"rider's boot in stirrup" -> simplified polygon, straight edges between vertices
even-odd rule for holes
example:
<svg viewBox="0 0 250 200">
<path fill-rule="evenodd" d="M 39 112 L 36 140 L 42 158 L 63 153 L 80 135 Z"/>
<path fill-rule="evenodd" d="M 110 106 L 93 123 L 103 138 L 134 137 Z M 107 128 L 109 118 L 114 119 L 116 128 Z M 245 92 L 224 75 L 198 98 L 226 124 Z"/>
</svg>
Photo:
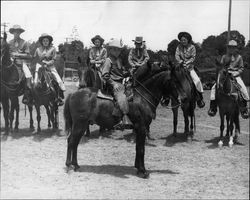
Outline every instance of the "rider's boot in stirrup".
<svg viewBox="0 0 250 200">
<path fill-rule="evenodd" d="M 208 115 L 212 117 L 216 115 L 217 111 L 217 105 L 216 100 L 210 100 L 210 107 L 208 113 Z"/>
<path fill-rule="evenodd" d="M 58 92 L 59 93 L 58 96 L 58 106 L 60 106 L 64 105 L 63 98 L 64 100 L 64 94 L 62 90 L 60 88 Z"/>
<path fill-rule="evenodd" d="M 26 78 L 26 84 L 24 93 L 22 101 L 22 103 L 27 104 L 31 104 L 32 102 L 31 90 L 32 84 L 31 86 L 32 82 L 31 84 L 31 78 Z"/>
<path fill-rule="evenodd" d="M 123 116 L 122 122 L 123 124 L 123 128 L 126 129 L 132 129 L 133 128 L 133 124 L 129 118 L 125 113 Z"/>
<path fill-rule="evenodd" d="M 249 113 L 247 107 L 247 101 L 245 99 L 241 98 L 240 100 L 239 98 L 239 107 L 242 118 L 245 119 L 249 118 Z"/>
<path fill-rule="evenodd" d="M 197 104 L 199 108 L 203 108 L 205 106 L 205 102 L 203 100 L 203 96 L 201 92 L 197 91 Z"/>
</svg>

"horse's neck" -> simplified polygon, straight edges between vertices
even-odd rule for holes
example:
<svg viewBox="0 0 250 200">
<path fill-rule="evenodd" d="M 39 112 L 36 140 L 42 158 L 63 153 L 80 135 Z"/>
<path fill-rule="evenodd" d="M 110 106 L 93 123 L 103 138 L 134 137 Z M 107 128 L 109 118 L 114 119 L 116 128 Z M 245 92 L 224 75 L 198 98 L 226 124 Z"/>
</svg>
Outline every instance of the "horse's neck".
<svg viewBox="0 0 250 200">
<path fill-rule="evenodd" d="M 143 92 L 147 98 L 154 102 L 156 104 L 158 104 L 161 98 L 163 93 L 162 90 L 165 78 L 166 78 L 166 74 L 164 72 L 160 72 L 160 73 L 154 75 L 149 78 L 145 81 L 138 85 L 138 89 L 139 87 Z"/>
</svg>

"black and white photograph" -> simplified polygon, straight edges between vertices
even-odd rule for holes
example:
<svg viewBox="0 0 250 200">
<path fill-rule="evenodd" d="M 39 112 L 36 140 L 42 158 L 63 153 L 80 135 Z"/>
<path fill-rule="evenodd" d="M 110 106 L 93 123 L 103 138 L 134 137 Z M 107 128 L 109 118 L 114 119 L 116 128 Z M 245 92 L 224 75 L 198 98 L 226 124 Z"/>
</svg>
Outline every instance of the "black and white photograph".
<svg viewBox="0 0 250 200">
<path fill-rule="evenodd" d="M 249 189 L 250 75 L 250 0 L 217 0 L 113 1 L 43 1 L 1 0 L 1 52 L 0 75 L 0 199 L 172 199 L 249 199 Z"/>
</svg>

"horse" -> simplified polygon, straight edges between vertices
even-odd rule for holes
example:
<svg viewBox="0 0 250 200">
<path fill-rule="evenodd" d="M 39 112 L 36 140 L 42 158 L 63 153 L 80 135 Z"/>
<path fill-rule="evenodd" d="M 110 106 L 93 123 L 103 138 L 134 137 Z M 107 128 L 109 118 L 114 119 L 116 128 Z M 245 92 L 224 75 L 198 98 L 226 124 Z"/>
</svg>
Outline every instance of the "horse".
<svg viewBox="0 0 250 200">
<path fill-rule="evenodd" d="M 180 104 L 179 102 L 178 104 L 178 98 L 171 96 L 171 107 L 173 114 L 173 136 L 176 137 L 177 135 L 178 113 L 178 108 L 181 107 L 183 113 L 185 126 L 184 127 L 184 133 L 187 138 L 188 141 L 192 141 L 193 135 L 194 137 L 195 125 L 195 119 L 196 97 L 196 89 L 194 84 L 189 73 L 184 67 L 181 66 L 177 69 L 171 62 L 171 68 L 173 80 L 173 86 L 178 93 L 186 94 L 186 98 L 181 100 Z"/>
<path fill-rule="evenodd" d="M 242 98 L 238 92 L 239 90 L 235 87 L 238 87 L 236 80 L 233 80 L 231 74 L 226 70 L 228 69 L 222 69 L 217 71 L 218 77 L 218 81 L 216 87 L 216 101 L 219 109 L 220 121 L 220 138 L 218 143 L 219 147 L 223 147 L 223 132 L 225 127 L 224 124 L 225 117 L 226 117 L 227 127 L 226 132 L 226 136 L 229 136 L 229 144 L 228 142 L 229 147 L 232 147 L 235 140 L 237 143 L 238 134 L 240 134 L 239 110 L 238 98 Z M 234 123 L 235 125 L 235 135 L 233 138 Z"/>
<path fill-rule="evenodd" d="M 113 101 L 109 99 L 97 98 L 97 92 L 90 88 L 86 87 L 68 95 L 66 99 L 64 109 L 65 129 L 68 133 L 67 144 L 67 151 L 66 164 L 67 168 L 73 167 L 76 172 L 80 167 L 77 160 L 77 147 L 82 136 L 85 132 L 90 122 L 109 129 L 121 120 L 121 117 L 115 117 L 112 115 L 115 105 Z M 134 126 L 134 131 L 136 134 L 136 148 L 135 167 L 137 170 L 137 175 L 142 178 L 148 178 L 150 173 L 146 170 L 144 162 L 146 133 L 152 121 L 156 116 L 156 110 L 161 98 L 169 89 L 171 82 L 171 77 L 170 72 L 162 69 L 149 73 L 143 80 L 139 80 L 141 84 L 137 84 L 134 89 L 133 101 L 129 101 L 129 111 L 128 115 Z"/>
<path fill-rule="evenodd" d="M 9 130 L 13 130 L 14 113 L 16 111 L 15 127 L 14 128 L 17 132 L 18 131 L 19 121 L 19 109 L 20 111 L 19 101 L 18 97 L 24 94 L 24 92 L 26 81 L 24 74 L 21 68 L 21 67 L 16 64 L 11 60 L 10 55 L 9 46 L 7 42 L 7 35 L 5 32 L 3 38 L 1 38 L 1 67 L 0 71 L 1 77 L 1 85 L 0 90 L 1 94 L 0 99 L 2 104 L 5 122 L 5 133 L 8 134 Z M 34 129 L 33 122 L 32 118 L 30 118 L 30 129 Z M 28 108 L 31 116 L 32 113 L 32 105 L 28 105 Z"/>
<path fill-rule="evenodd" d="M 51 122 L 52 124 L 53 129 L 58 129 L 59 118 L 58 113 L 58 105 L 56 101 L 57 97 L 58 84 L 53 80 L 53 75 L 49 71 L 45 65 L 42 65 L 39 69 L 37 73 L 38 77 L 38 83 L 34 83 L 32 88 L 32 92 L 34 100 L 34 104 L 36 109 L 37 115 L 37 132 L 39 133 L 41 130 L 40 123 L 41 119 L 40 110 L 40 106 L 43 105 L 45 107 L 48 119 L 48 128 L 51 128 Z"/>
</svg>

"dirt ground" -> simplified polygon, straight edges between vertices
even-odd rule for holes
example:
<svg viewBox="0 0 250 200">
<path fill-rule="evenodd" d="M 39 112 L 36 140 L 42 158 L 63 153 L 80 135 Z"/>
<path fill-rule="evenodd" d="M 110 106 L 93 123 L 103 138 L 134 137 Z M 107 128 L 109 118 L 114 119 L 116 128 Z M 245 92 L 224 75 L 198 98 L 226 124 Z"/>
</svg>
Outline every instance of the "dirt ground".
<svg viewBox="0 0 250 200">
<path fill-rule="evenodd" d="M 218 115 L 212 118 L 207 115 L 209 96 L 210 91 L 205 91 L 206 108 L 196 110 L 196 131 L 193 143 L 187 143 L 183 136 L 183 117 L 179 114 L 178 138 L 172 138 L 172 115 L 171 110 L 158 106 L 156 119 L 151 126 L 151 135 L 157 139 L 148 142 L 146 147 L 145 164 L 150 173 L 150 179 L 137 178 L 134 166 L 135 152 L 135 145 L 131 140 L 131 131 L 116 131 L 105 135 L 103 139 L 98 139 L 98 126 L 91 126 L 92 133 L 89 139 L 83 138 L 78 148 L 78 160 L 80 167 L 79 172 L 70 171 L 66 172 L 65 164 L 67 143 L 65 134 L 63 130 L 64 124 L 62 113 L 63 107 L 60 108 L 60 131 L 54 132 L 47 128 L 47 118 L 42 108 L 41 134 L 29 130 L 29 117 L 24 115 L 24 104 L 21 105 L 19 132 L 15 132 L 5 136 L 2 127 L 1 136 L 1 199 L 120 199 L 249 199 L 249 120 L 240 119 L 241 123 L 241 134 L 238 142 L 230 149 L 226 142 L 222 149 L 217 148 L 220 121 Z M 75 86 L 67 82 L 68 91 L 76 90 Z M 1 125 L 4 121 L 1 114 Z M 34 110 L 34 120 L 36 115 Z"/>
</svg>

